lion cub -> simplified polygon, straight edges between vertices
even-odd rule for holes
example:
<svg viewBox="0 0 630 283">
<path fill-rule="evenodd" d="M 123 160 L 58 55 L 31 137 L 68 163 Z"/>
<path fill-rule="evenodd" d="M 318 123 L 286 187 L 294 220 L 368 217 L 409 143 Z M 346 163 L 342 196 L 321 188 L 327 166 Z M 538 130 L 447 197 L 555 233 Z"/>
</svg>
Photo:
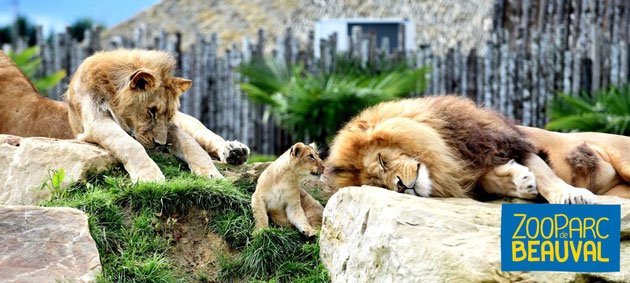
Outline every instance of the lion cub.
<svg viewBox="0 0 630 283">
<path fill-rule="evenodd" d="M 268 216 L 276 223 L 281 226 L 293 225 L 303 234 L 310 237 L 316 234 L 315 227 L 321 226 L 323 206 L 302 188 L 309 183 L 317 182 L 324 170 L 323 161 L 320 159 L 314 144 L 308 145 L 301 143 L 296 143 L 263 171 L 258 179 L 256 190 L 252 196 L 252 211 L 256 223 L 255 232 L 269 226 Z"/>
</svg>

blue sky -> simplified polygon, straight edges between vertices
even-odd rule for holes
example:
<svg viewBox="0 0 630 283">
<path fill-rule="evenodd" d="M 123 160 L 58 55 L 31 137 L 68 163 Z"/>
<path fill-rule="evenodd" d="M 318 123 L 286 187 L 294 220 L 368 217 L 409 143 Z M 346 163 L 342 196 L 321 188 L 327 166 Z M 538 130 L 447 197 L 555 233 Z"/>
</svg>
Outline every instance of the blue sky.
<svg viewBox="0 0 630 283">
<path fill-rule="evenodd" d="M 67 25 L 71 24 L 77 19 L 85 17 L 90 17 L 97 22 L 109 27 L 121 22 L 128 18 L 160 1 L 158 0 L 83 0 L 79 1 L 63 0 L 0 0 L 0 26 L 5 25 L 12 22 L 14 18 L 17 4 L 17 9 L 20 14 L 26 16 L 35 23 L 43 26 L 46 34 L 50 31 L 63 31 Z"/>
</svg>

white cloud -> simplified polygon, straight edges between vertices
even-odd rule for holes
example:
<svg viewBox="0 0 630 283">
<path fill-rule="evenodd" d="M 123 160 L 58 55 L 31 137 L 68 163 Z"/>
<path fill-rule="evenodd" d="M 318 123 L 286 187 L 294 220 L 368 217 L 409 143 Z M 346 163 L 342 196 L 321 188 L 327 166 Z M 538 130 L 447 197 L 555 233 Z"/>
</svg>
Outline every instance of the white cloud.
<svg viewBox="0 0 630 283">
<path fill-rule="evenodd" d="M 45 36 L 51 32 L 61 32 L 65 31 L 65 28 L 70 24 L 63 19 L 48 16 L 34 15 L 28 16 L 35 25 L 41 25 L 43 28 L 43 32 Z"/>
</svg>

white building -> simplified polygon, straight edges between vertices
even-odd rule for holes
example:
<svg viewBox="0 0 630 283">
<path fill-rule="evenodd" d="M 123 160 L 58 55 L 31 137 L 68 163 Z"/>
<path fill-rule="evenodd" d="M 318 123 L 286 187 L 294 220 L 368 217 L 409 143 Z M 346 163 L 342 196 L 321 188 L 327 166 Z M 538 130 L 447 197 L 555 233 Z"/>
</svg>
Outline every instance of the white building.
<svg viewBox="0 0 630 283">
<path fill-rule="evenodd" d="M 415 26 L 413 21 L 408 19 L 394 18 L 339 18 L 337 19 L 321 19 L 317 21 L 315 25 L 314 42 L 314 53 L 316 57 L 320 57 L 320 39 L 326 39 L 335 32 L 337 33 L 337 51 L 347 51 L 349 48 L 352 29 L 356 26 L 360 26 L 363 33 L 375 32 L 377 40 L 376 47 L 380 48 L 384 37 L 389 39 L 390 52 L 403 44 L 406 50 L 415 50 Z M 399 33 L 403 33 L 402 40 L 404 42 L 399 42 Z"/>
</svg>

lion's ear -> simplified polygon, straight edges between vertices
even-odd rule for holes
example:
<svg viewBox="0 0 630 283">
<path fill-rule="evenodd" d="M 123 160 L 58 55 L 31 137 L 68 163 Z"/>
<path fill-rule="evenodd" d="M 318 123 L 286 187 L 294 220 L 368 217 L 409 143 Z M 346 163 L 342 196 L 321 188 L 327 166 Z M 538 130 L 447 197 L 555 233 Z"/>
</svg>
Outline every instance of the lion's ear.
<svg viewBox="0 0 630 283">
<path fill-rule="evenodd" d="M 383 159 L 381 153 L 378 153 L 377 158 L 378 158 L 378 162 L 382 169 L 385 171 L 387 167 L 386 164 L 386 163 Z"/>
<path fill-rule="evenodd" d="M 191 88 L 192 84 L 192 81 L 190 80 L 178 77 L 173 78 L 173 82 L 176 88 L 179 92 L 178 94 L 180 95 L 187 91 L 187 90 Z"/>
<path fill-rule="evenodd" d="M 132 75 L 130 83 L 130 88 L 133 90 L 138 90 L 145 91 L 154 89 L 156 85 L 156 79 L 154 75 L 149 72 L 145 70 L 138 70 Z"/>
<path fill-rule="evenodd" d="M 306 146 L 302 143 L 297 143 L 291 147 L 290 152 L 291 156 L 293 157 L 297 157 L 303 149 L 304 146 Z"/>
<path fill-rule="evenodd" d="M 316 151 L 318 151 L 318 149 L 316 143 L 313 142 L 308 145 Z"/>
</svg>

